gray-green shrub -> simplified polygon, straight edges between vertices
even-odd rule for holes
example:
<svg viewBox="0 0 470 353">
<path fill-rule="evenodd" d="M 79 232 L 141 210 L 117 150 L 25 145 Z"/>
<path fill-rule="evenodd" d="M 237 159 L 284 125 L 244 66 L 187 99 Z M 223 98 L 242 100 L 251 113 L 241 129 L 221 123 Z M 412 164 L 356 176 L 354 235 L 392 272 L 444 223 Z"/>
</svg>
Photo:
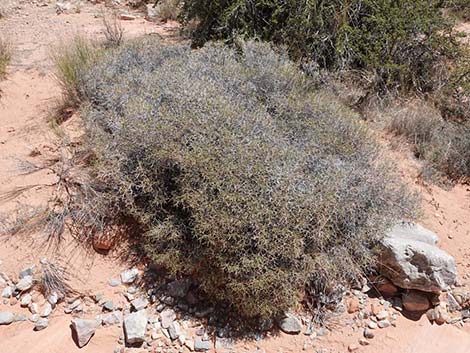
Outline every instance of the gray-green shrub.
<svg viewBox="0 0 470 353">
<path fill-rule="evenodd" d="M 141 231 L 140 240 L 150 260 L 163 265 L 174 274 L 190 275 L 213 302 L 224 302 L 233 310 L 247 317 L 264 317 L 278 314 L 294 304 L 305 284 L 314 281 L 328 287 L 354 279 L 356 275 L 374 265 L 374 248 L 388 227 L 400 218 L 414 216 L 415 200 L 401 183 L 365 128 L 355 123 L 354 114 L 330 95 L 313 89 L 314 85 L 286 56 L 274 53 L 267 44 L 249 42 L 241 44 L 236 51 L 214 43 L 194 52 L 186 45 L 163 46 L 153 40 L 133 43 L 107 53 L 82 77 L 80 92 L 89 102 L 83 112 L 88 142 L 96 157 L 90 168 L 94 183 L 83 202 L 94 207 L 92 218 L 104 223 L 132 219 Z"/>
<path fill-rule="evenodd" d="M 332 69 L 357 69 L 372 72 L 375 76 L 374 80 L 368 83 L 373 89 L 396 88 L 400 90 L 416 89 L 422 91 L 432 90 L 441 79 L 443 64 L 448 60 L 458 56 L 459 49 L 452 31 L 452 23 L 442 14 L 446 4 L 441 0 L 313 0 L 309 1 L 297 0 L 286 1 L 276 0 L 238 0 L 234 1 L 220 0 L 185 0 L 183 8 L 183 20 L 187 23 L 196 22 L 197 26 L 192 34 L 194 45 L 200 45 L 208 40 L 215 39 L 232 40 L 238 36 L 254 37 L 275 42 L 286 46 L 293 57 L 317 62 L 320 66 Z"/>
</svg>

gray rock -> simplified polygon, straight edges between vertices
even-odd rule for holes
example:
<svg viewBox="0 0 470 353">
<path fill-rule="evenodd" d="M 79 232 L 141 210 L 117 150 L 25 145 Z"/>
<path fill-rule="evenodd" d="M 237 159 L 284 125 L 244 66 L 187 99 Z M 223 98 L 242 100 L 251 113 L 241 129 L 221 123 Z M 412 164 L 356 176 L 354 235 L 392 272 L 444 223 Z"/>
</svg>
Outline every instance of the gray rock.
<svg viewBox="0 0 470 353">
<path fill-rule="evenodd" d="M 74 310 L 78 308 L 81 304 L 81 300 L 79 299 L 77 299 L 71 303 L 68 307 L 70 310 Z"/>
<path fill-rule="evenodd" d="M 410 223 L 405 221 L 401 221 L 387 233 L 387 237 L 396 238 L 400 238 L 424 242 L 430 245 L 436 245 L 439 239 L 439 237 L 434 233 L 418 224 Z"/>
<path fill-rule="evenodd" d="M 187 294 L 191 285 L 191 281 L 188 279 L 185 279 L 181 280 L 177 280 L 169 283 L 167 287 L 167 291 L 170 296 L 178 298 L 184 298 Z"/>
<path fill-rule="evenodd" d="M 463 319 L 469 319 L 470 317 L 470 309 L 466 309 L 461 311 L 461 315 Z"/>
<path fill-rule="evenodd" d="M 28 319 L 26 315 L 22 314 L 17 314 L 19 315 L 15 315 L 15 317 L 14 321 L 16 322 L 20 322 L 27 321 Z"/>
<path fill-rule="evenodd" d="M 12 296 L 13 290 L 10 286 L 6 286 L 2 291 L 1 296 L 3 298 L 10 298 Z"/>
<path fill-rule="evenodd" d="M 39 318 L 35 323 L 34 330 L 36 331 L 40 331 L 48 327 L 49 322 L 48 319 L 44 318 Z"/>
<path fill-rule="evenodd" d="M 32 295 L 28 293 L 28 294 L 25 295 L 21 297 L 20 304 L 23 307 L 28 307 L 31 303 L 32 299 Z"/>
<path fill-rule="evenodd" d="M 146 18 L 148 21 L 155 22 L 159 19 L 159 11 L 158 11 L 160 3 L 156 6 L 153 5 L 155 4 L 148 3 L 150 4 L 146 4 Z"/>
<path fill-rule="evenodd" d="M 81 348 L 88 344 L 91 338 L 94 334 L 99 324 L 96 320 L 89 320 L 77 318 L 73 318 L 72 321 L 72 328 L 76 338 L 77 347 Z"/>
<path fill-rule="evenodd" d="M 24 277 L 20 279 L 18 283 L 16 285 L 16 289 L 21 291 L 25 291 L 30 289 L 33 285 L 33 277 L 30 275 L 25 275 Z"/>
<path fill-rule="evenodd" d="M 219 349 L 223 349 L 232 350 L 234 346 L 234 340 L 230 338 L 224 338 L 216 337 L 215 346 L 216 350 Z"/>
<path fill-rule="evenodd" d="M 145 311 L 141 311 L 129 314 L 124 320 L 124 330 L 126 338 L 126 342 L 131 345 L 135 344 L 139 344 L 144 342 L 145 338 L 147 322 L 147 316 Z"/>
<path fill-rule="evenodd" d="M 57 14 L 61 14 L 66 12 L 72 9 L 72 5 L 68 3 L 58 2 L 55 5 L 56 12 Z"/>
<path fill-rule="evenodd" d="M 113 311 L 113 312 L 106 314 L 101 315 L 101 319 L 104 326 L 109 326 L 122 324 L 123 319 L 123 315 L 121 311 Z"/>
<path fill-rule="evenodd" d="M 134 268 L 133 269 L 129 269 L 122 272 L 120 276 L 121 278 L 121 282 L 125 284 L 130 284 L 134 282 L 137 278 L 139 273 L 138 269 Z"/>
<path fill-rule="evenodd" d="M 147 307 L 149 303 L 147 299 L 143 297 L 138 297 L 140 298 L 137 298 L 131 302 L 132 307 L 137 311 L 139 311 L 144 309 Z"/>
<path fill-rule="evenodd" d="M 427 292 L 438 293 L 443 290 L 447 290 L 456 280 L 456 266 L 454 258 L 442 250 L 429 243 L 432 237 L 428 236 L 428 241 L 415 240 L 415 236 L 406 237 L 400 232 L 394 232 L 387 235 L 382 242 L 382 248 L 380 260 L 382 264 L 381 273 L 392 281 L 396 286 L 407 289 L 415 289 Z"/>
<path fill-rule="evenodd" d="M 39 312 L 39 307 L 37 303 L 31 303 L 28 307 L 28 308 L 32 314 L 38 314 Z"/>
<path fill-rule="evenodd" d="M 364 330 L 363 334 L 365 338 L 370 339 L 374 338 L 375 334 L 374 334 L 373 330 L 369 329 L 371 328 L 366 327 Z"/>
<path fill-rule="evenodd" d="M 46 302 L 43 308 L 41 313 L 41 317 L 47 317 L 51 314 L 53 309 L 51 304 L 48 302 Z"/>
<path fill-rule="evenodd" d="M 179 324 L 177 321 L 173 321 L 170 325 L 168 329 L 168 332 L 171 339 L 174 340 L 176 339 L 182 334 L 180 325 Z"/>
<path fill-rule="evenodd" d="M 196 337 L 195 341 L 194 342 L 194 350 L 197 352 L 202 352 L 207 351 L 211 349 L 211 343 L 212 342 L 203 340 L 199 337 Z"/>
<path fill-rule="evenodd" d="M 300 333 L 302 329 L 302 325 L 300 321 L 297 317 L 290 313 L 287 313 L 286 316 L 279 320 L 278 321 L 279 328 L 284 332 L 287 333 L 292 334 L 296 334 Z"/>
<path fill-rule="evenodd" d="M 27 276 L 32 276 L 34 272 L 35 268 L 35 265 L 33 265 L 29 267 L 22 270 L 19 274 L 19 279 L 22 279 Z"/>
<path fill-rule="evenodd" d="M 108 281 L 108 285 L 112 287 L 116 287 L 120 285 L 121 283 L 120 279 L 111 279 Z"/>
<path fill-rule="evenodd" d="M 0 312 L 0 325 L 8 325 L 15 321 L 15 316 L 12 312 L 8 312 Z"/>
<path fill-rule="evenodd" d="M 107 311 L 113 311 L 114 309 L 114 303 L 111 301 L 106 301 L 103 305 L 103 309 Z"/>
<path fill-rule="evenodd" d="M 176 318 L 176 313 L 171 309 L 166 309 L 161 312 L 161 324 L 163 328 L 168 329 L 171 324 Z"/>
<path fill-rule="evenodd" d="M 47 299 L 49 303 L 53 306 L 55 306 L 57 303 L 59 299 L 59 297 L 57 293 L 55 292 L 48 295 Z"/>
<path fill-rule="evenodd" d="M 377 324 L 379 328 L 386 328 L 390 326 L 392 324 L 386 319 L 379 321 Z"/>
</svg>

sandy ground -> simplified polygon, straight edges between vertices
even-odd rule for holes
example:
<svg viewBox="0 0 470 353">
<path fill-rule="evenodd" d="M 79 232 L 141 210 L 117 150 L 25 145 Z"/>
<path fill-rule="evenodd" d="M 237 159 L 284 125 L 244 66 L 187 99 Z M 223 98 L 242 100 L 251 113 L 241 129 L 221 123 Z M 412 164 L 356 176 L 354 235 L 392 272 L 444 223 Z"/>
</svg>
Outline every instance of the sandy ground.
<svg viewBox="0 0 470 353">
<path fill-rule="evenodd" d="M 0 33 L 11 40 L 15 45 L 14 59 L 8 71 L 8 78 L 0 84 L 0 195 L 20 187 L 37 185 L 13 200 L 0 202 L 0 213 L 8 213 L 20 203 L 31 205 L 42 205 L 48 202 L 52 190 L 44 186 L 54 183 L 58 177 L 46 170 L 23 176 L 19 175 L 25 160 L 37 164 L 58 155 L 58 137 L 47 121 L 61 96 L 60 88 L 53 76 L 53 68 L 49 55 L 51 48 L 77 33 L 85 33 L 92 38 L 102 38 L 102 25 L 99 16 L 101 7 L 83 4 L 79 13 L 57 15 L 53 6 L 34 5 L 25 2 L 5 19 L 0 20 Z M 440 246 L 456 258 L 463 283 L 469 282 L 470 252 L 470 186 L 458 185 L 449 190 L 426 184 L 418 176 L 416 164 L 407 151 L 390 151 L 401 161 L 400 166 L 403 176 L 422 193 L 424 211 L 423 224 L 441 236 Z M 107 281 L 127 266 L 111 256 L 88 255 L 76 250 L 72 243 L 65 243 L 59 255 L 33 245 L 42 235 L 33 233 L 20 237 L 4 237 L 0 245 L 1 270 L 14 277 L 20 270 L 44 257 L 66 262 L 74 275 L 71 280 L 75 288 L 86 293 L 104 293 L 109 299 L 118 298 L 119 291 L 114 290 L 107 285 Z M 0 353 L 25 353 L 112 352 L 116 346 L 120 331 L 117 327 L 98 330 L 95 336 L 85 348 L 79 350 L 71 338 L 70 317 L 57 309 L 51 318 L 49 327 L 45 331 L 33 332 L 31 322 L 16 323 L 9 326 L 0 326 Z M 431 325 L 425 317 L 418 321 L 412 321 L 400 316 L 396 327 L 379 331 L 369 346 L 359 348 L 359 352 L 380 353 L 447 353 L 470 353 L 470 328 L 449 325 L 439 326 Z M 282 334 L 259 342 L 240 342 L 237 346 L 237 351 L 253 351 L 258 347 L 266 352 L 301 352 L 307 339 L 305 335 L 291 336 Z M 340 322 L 330 335 L 316 340 L 314 344 L 306 347 L 306 351 L 314 352 L 321 348 L 328 348 L 330 352 L 346 352 L 349 344 L 357 342 L 362 333 Z M 171 25 L 157 25 L 141 19 L 122 22 L 127 37 L 153 33 L 170 36 L 176 29 Z M 25 313 L 24 309 L 0 302 L 0 310 L 14 310 Z M 69 131 L 74 127 L 73 122 L 68 124 Z"/>
</svg>

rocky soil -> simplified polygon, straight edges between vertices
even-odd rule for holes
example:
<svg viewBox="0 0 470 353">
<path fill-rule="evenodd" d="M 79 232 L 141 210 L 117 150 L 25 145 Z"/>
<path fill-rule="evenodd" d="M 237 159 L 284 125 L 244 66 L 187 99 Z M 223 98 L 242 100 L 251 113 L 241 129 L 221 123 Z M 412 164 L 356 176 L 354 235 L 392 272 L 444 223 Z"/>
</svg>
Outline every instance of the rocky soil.
<svg viewBox="0 0 470 353">
<path fill-rule="evenodd" d="M 157 269 L 146 269 L 123 258 L 120 248 L 105 255 L 85 253 L 67 234 L 55 248 L 44 246 L 43 236 L 39 229 L 33 228 L 26 234 L 11 236 L 11 228 L 0 229 L 4 234 L 0 247 L 0 352 L 21 353 L 66 352 L 186 352 L 192 351 L 241 352 L 380 352 L 470 352 L 470 192 L 469 186 L 459 185 L 447 190 L 426 183 L 419 176 L 417 163 L 404 147 L 402 150 L 390 149 L 389 153 L 398 161 L 404 178 L 423 195 L 423 227 L 400 224 L 389 233 L 384 243 L 382 277 L 365 279 L 358 288 L 346 292 L 344 298 L 332 311 L 326 326 L 318 325 L 315 318 L 299 309 L 265 325 L 266 334 L 251 334 L 242 338 L 235 338 L 188 280 L 164 280 Z M 80 115 L 74 112 L 59 130 L 49 123 L 62 94 L 53 76 L 53 68 L 49 55 L 51 48 L 79 33 L 95 39 L 103 38 L 102 6 L 91 2 L 71 1 L 10 1 L 6 18 L 0 20 L 0 33 L 15 44 L 14 58 L 6 80 L 0 83 L 0 211 L 6 220 L 12 209 L 38 207 L 47 204 L 54 190 L 57 174 L 48 169 L 34 168 L 55 160 L 60 156 L 64 132 L 72 141 L 79 133 Z M 177 24 L 152 22 L 144 19 L 145 14 L 122 6 L 125 1 L 109 1 L 115 5 L 127 38 L 145 35 L 160 35 L 172 41 L 177 33 Z M 50 285 L 54 278 L 65 278 L 67 285 Z"/>
</svg>

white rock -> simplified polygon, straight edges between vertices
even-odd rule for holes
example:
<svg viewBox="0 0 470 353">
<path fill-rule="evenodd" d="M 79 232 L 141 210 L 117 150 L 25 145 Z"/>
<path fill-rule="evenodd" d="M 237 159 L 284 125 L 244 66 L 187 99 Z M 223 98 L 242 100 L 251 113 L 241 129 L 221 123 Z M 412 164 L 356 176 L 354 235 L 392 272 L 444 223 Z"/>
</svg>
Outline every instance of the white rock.
<svg viewBox="0 0 470 353">
<path fill-rule="evenodd" d="M 382 242 L 382 248 L 380 260 L 382 265 L 380 270 L 382 274 L 393 282 L 396 286 L 406 289 L 414 289 L 427 292 L 438 293 L 449 288 L 455 283 L 457 274 L 456 270 L 456 266 L 454 258 L 433 244 L 434 240 L 431 236 L 422 236 L 423 240 L 416 240 L 417 237 L 412 229 L 409 236 L 404 236 L 402 231 L 397 232 L 392 230 L 387 235 Z"/>
<path fill-rule="evenodd" d="M 30 312 L 33 314 L 38 314 L 39 312 L 39 308 L 37 303 L 31 303 L 28 308 L 29 308 Z"/>
<path fill-rule="evenodd" d="M 2 296 L 4 298 L 10 298 L 13 292 L 12 288 L 9 286 L 5 287 L 2 291 L 1 297 Z"/>
<path fill-rule="evenodd" d="M 59 299 L 58 293 L 54 292 L 49 295 L 48 295 L 47 299 L 49 303 L 53 306 L 55 306 L 57 303 Z"/>
<path fill-rule="evenodd" d="M 279 327 L 283 332 L 291 334 L 296 334 L 300 333 L 302 329 L 302 325 L 300 321 L 297 317 L 290 313 L 287 313 L 282 319 L 278 320 L 278 323 Z"/>
<path fill-rule="evenodd" d="M 120 276 L 121 278 L 121 282 L 126 284 L 130 284 L 134 282 L 137 279 L 139 272 L 137 268 L 132 268 L 134 269 L 129 269 L 122 272 Z"/>
<path fill-rule="evenodd" d="M 75 334 L 76 338 L 76 342 L 79 348 L 81 348 L 88 344 L 91 338 L 94 334 L 99 324 L 96 320 L 89 320 L 74 318 L 72 321 L 72 328 Z"/>
<path fill-rule="evenodd" d="M 21 290 L 19 291 L 24 291 L 28 290 L 32 287 L 33 283 L 33 277 L 30 275 L 25 275 L 24 277 L 20 279 L 20 280 L 16 285 L 16 289 Z"/>
<path fill-rule="evenodd" d="M 169 328 L 170 324 L 176 319 L 176 313 L 171 309 L 166 309 L 161 312 L 161 326 L 166 329 Z"/>
<path fill-rule="evenodd" d="M 124 320 L 124 329 L 126 338 L 126 342 L 131 345 L 141 343 L 145 340 L 146 329 L 147 325 L 147 315 L 144 310 L 137 312 L 129 314 Z"/>
<path fill-rule="evenodd" d="M 123 319 L 123 315 L 121 311 L 113 311 L 113 312 L 106 314 L 101 315 L 101 319 L 104 326 L 109 326 L 122 324 Z"/>
<path fill-rule="evenodd" d="M 31 304 L 32 300 L 32 295 L 28 293 L 28 294 L 22 296 L 20 301 L 20 305 L 23 307 L 27 307 Z"/>
<path fill-rule="evenodd" d="M 5 311 L 7 312 L 0 312 L 0 325 L 8 325 L 15 321 L 15 315 L 11 312 Z"/>
<path fill-rule="evenodd" d="M 19 279 L 22 279 L 27 276 L 32 276 L 34 272 L 35 268 L 35 265 L 33 265 L 31 266 L 26 268 L 22 270 L 19 274 Z"/>
<path fill-rule="evenodd" d="M 53 309 L 51 304 L 48 302 L 46 302 L 41 313 L 41 317 L 47 317 L 51 314 Z"/>
<path fill-rule="evenodd" d="M 178 338 L 181 334 L 181 328 L 178 322 L 177 321 L 173 321 L 170 325 L 168 329 L 168 332 L 171 339 L 174 340 Z"/>
<path fill-rule="evenodd" d="M 48 319 L 44 318 L 39 318 L 35 323 L 34 331 L 39 331 L 44 329 L 48 327 Z"/>
<path fill-rule="evenodd" d="M 138 311 L 145 309 L 148 305 L 149 303 L 147 299 L 143 297 L 139 297 L 131 302 L 131 304 L 137 312 Z"/>
</svg>

